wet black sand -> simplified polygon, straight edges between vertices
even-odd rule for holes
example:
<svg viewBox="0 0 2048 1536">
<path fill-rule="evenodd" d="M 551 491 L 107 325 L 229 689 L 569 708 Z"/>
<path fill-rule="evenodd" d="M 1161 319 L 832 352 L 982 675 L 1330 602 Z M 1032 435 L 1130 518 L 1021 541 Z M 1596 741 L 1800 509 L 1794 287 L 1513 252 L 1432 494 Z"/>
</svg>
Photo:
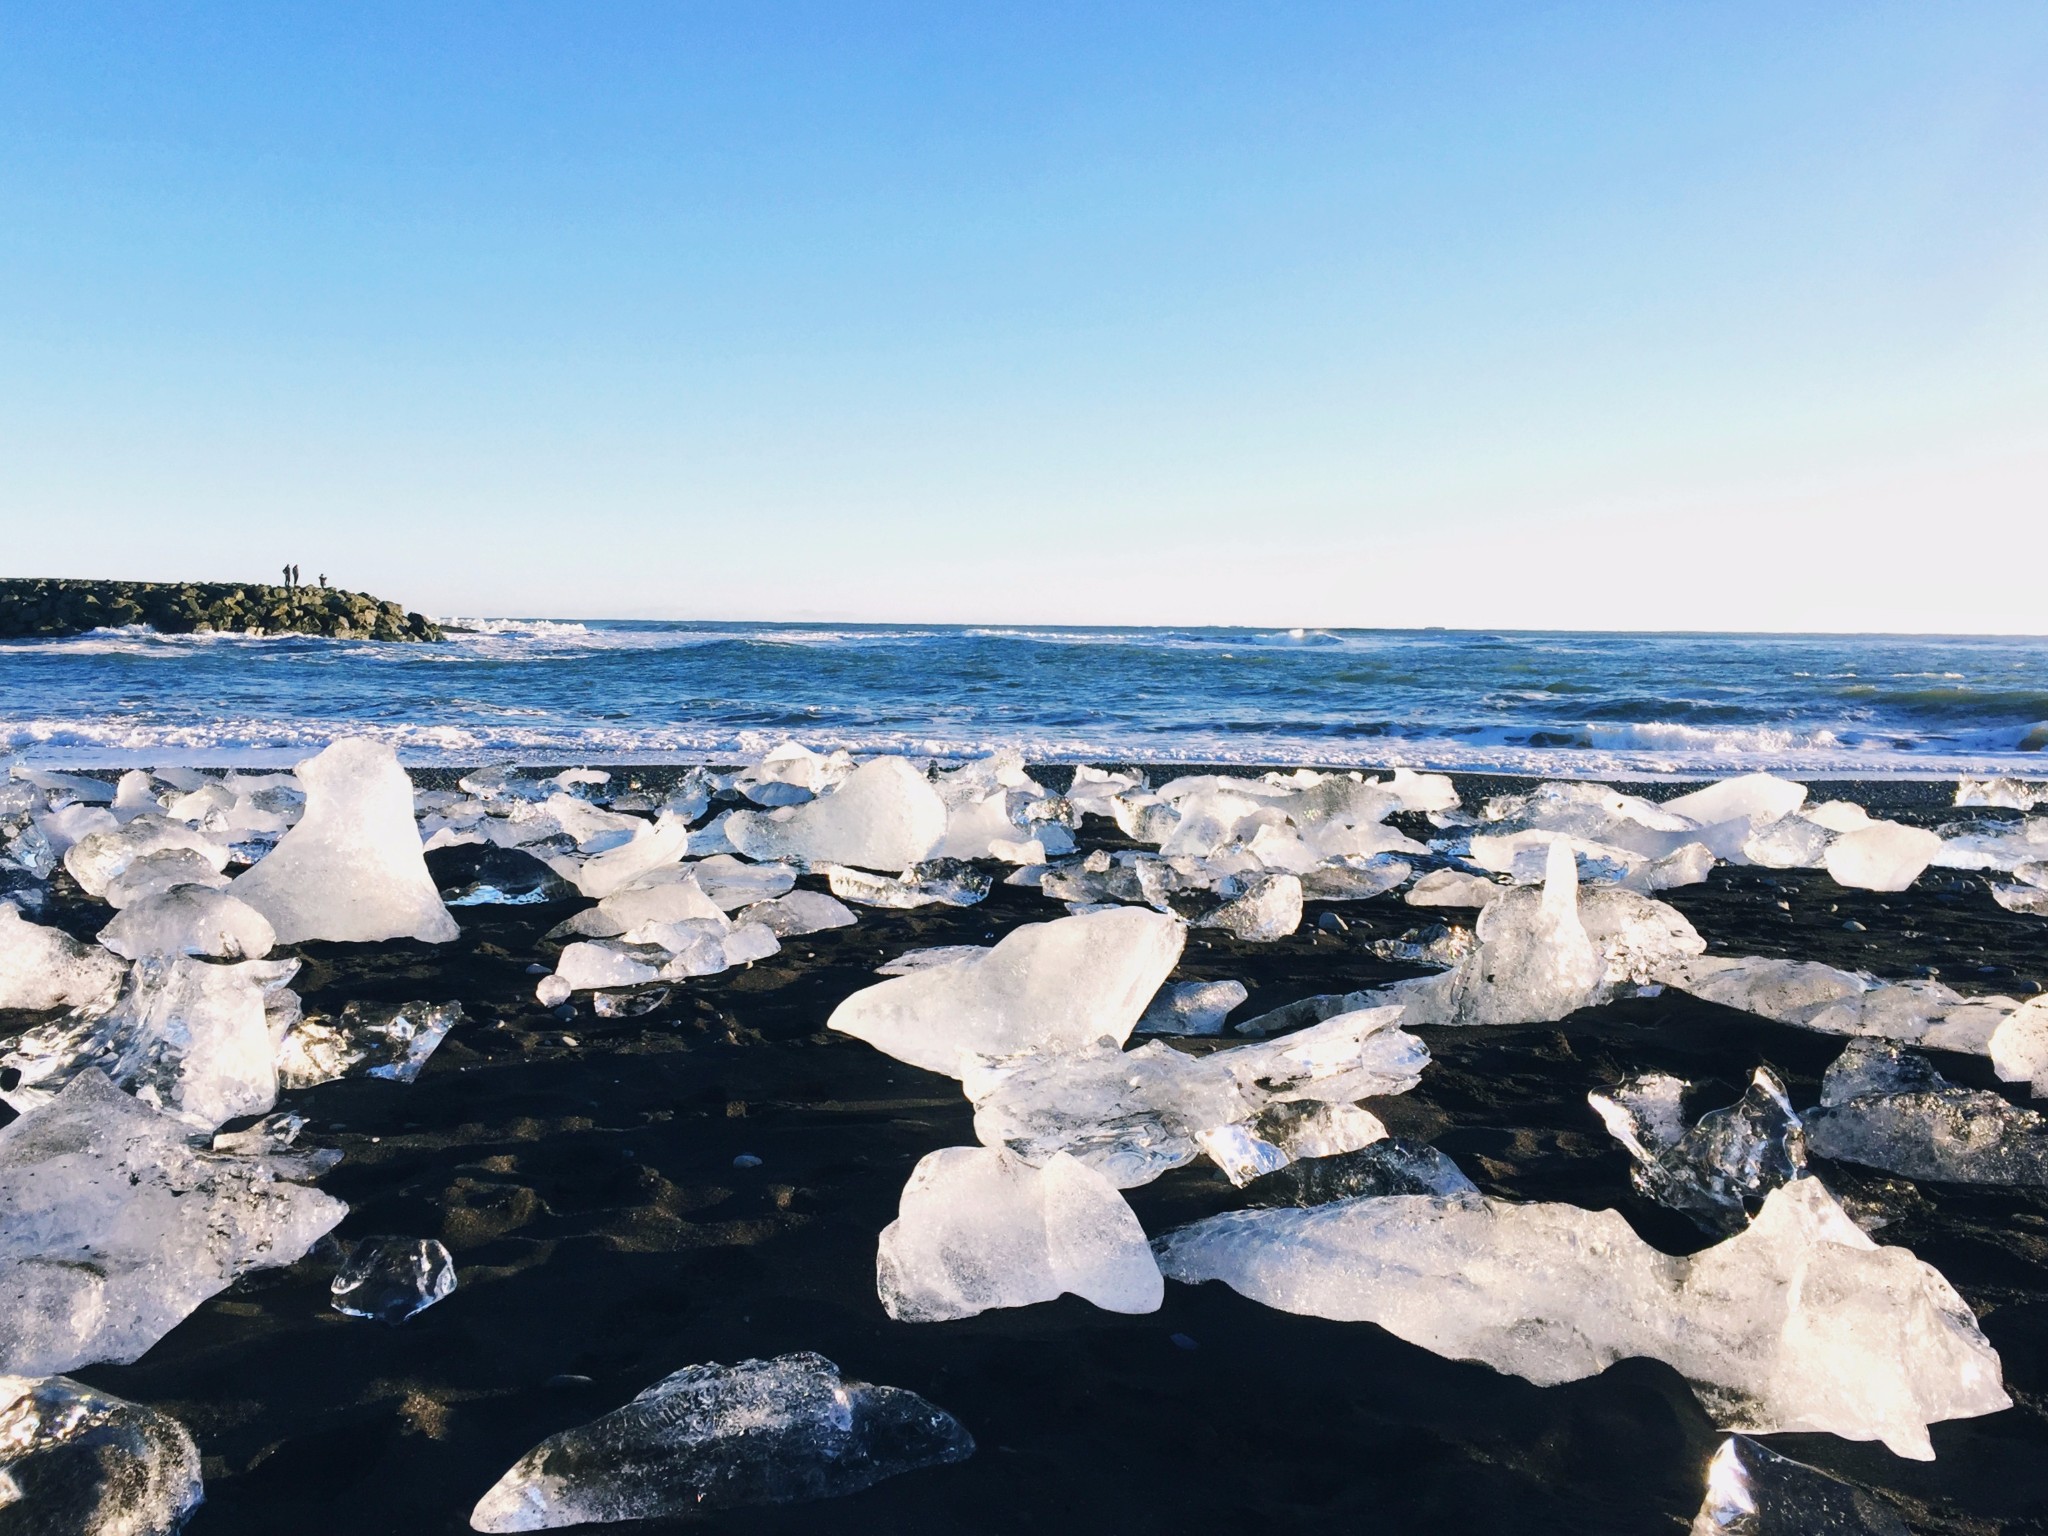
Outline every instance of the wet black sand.
<svg viewBox="0 0 2048 1536">
<path fill-rule="evenodd" d="M 352 1205 L 340 1237 L 393 1233 L 441 1237 L 460 1265 L 455 1296 L 396 1330 L 328 1310 L 329 1256 L 255 1276 L 200 1309 L 137 1364 L 78 1371 L 91 1384 L 166 1409 L 190 1426 L 204 1454 L 207 1496 L 193 1536 L 462 1532 L 474 1500 L 535 1440 L 608 1410 L 681 1365 L 812 1348 L 860 1377 L 915 1389 L 955 1413 L 980 1442 L 971 1461 L 904 1476 L 842 1501 L 706 1517 L 695 1528 L 731 1532 L 1680 1532 L 1692 1517 L 1717 1435 L 1676 1373 L 1649 1361 L 1628 1361 L 1595 1379 L 1548 1390 L 1406 1345 L 1375 1329 L 1274 1313 L 1219 1286 L 1169 1286 L 1160 1313 L 1117 1317 L 1073 1299 L 936 1326 L 892 1323 L 874 1295 L 874 1241 L 921 1154 L 974 1139 L 958 1087 L 822 1029 L 830 1009 L 903 948 L 985 941 L 1061 911 L 1034 891 L 1003 887 L 981 908 L 862 913 L 858 927 L 799 938 L 753 968 L 677 986 L 667 1007 L 642 1019 L 558 1021 L 531 997 L 540 934 L 577 906 L 462 909 L 453 945 L 302 946 L 308 1010 L 336 1011 L 349 999 L 459 998 L 469 1012 L 412 1086 L 352 1079 L 285 1096 L 310 1122 L 303 1142 L 347 1151 L 323 1186 Z M 1705 1241 L 1685 1220 L 1640 1201 L 1583 1096 L 1629 1070 L 1658 1067 L 1709 1083 L 1707 1103 L 1732 1101 L 1757 1063 L 1773 1064 L 1805 1106 L 1841 1042 L 1667 993 L 1528 1028 L 1422 1031 L 1437 1059 L 1414 1093 L 1372 1105 L 1396 1132 L 1436 1141 L 1490 1194 L 1618 1208 L 1654 1244 L 1686 1252 Z M 1935 1264 L 1972 1304 L 2003 1359 L 2013 1410 L 1935 1427 L 1933 1464 L 1824 1436 L 1772 1436 L 1777 1449 L 1886 1490 L 1918 1531 L 2048 1531 L 2048 1196 L 1930 1186 L 1891 1192 L 1898 1218 L 1879 1234 Z M 1705 885 L 1670 894 L 1719 953 L 1785 954 L 1902 977 L 1934 971 L 1961 990 L 2028 994 L 2048 982 L 2048 921 L 2002 912 L 1977 876 L 1933 871 L 1900 896 L 1840 891 L 1824 874 L 1720 868 Z M 1238 1019 L 1301 996 L 1377 984 L 1414 971 L 1376 961 L 1365 945 L 1440 917 L 1385 899 L 1310 908 L 1301 933 L 1270 946 L 1196 933 L 1177 978 L 1237 977 L 1252 990 Z M 1130 1193 L 1149 1232 L 1243 1201 L 1204 1165 Z M 1952 785 L 1817 786 L 1908 819 L 1945 822 Z M 1983 1060 L 1940 1055 L 1941 1070 L 1975 1086 L 1997 1086 Z M 59 918 L 88 932 L 105 909 L 67 902 Z M 1823 1177 L 1869 1196 L 1877 1180 L 1822 1165 Z M 1338 937 L 1314 929 L 1325 909 L 1352 925 Z M 1468 804 L 1495 785 L 1460 781 Z"/>
</svg>

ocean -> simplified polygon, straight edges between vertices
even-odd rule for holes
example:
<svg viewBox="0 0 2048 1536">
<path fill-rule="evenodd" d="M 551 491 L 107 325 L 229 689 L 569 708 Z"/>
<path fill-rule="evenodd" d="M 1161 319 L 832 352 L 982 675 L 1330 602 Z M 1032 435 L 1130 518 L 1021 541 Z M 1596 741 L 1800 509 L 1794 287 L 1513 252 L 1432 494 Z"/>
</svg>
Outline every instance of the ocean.
<svg viewBox="0 0 2048 1536">
<path fill-rule="evenodd" d="M 386 738 L 409 763 L 616 763 L 721 759 L 793 739 L 808 745 L 960 757 L 1013 745 L 1035 760 L 1393 765 L 1577 777 L 1720 774 L 1762 767 L 1816 775 L 2048 773 L 2048 639 L 1529 632 L 833 625 L 457 619 L 446 644 L 388 645 L 297 637 L 168 636 L 108 629 L 65 640 L 0 642 L 0 752 L 43 765 L 288 763 L 343 733 Z"/>
</svg>

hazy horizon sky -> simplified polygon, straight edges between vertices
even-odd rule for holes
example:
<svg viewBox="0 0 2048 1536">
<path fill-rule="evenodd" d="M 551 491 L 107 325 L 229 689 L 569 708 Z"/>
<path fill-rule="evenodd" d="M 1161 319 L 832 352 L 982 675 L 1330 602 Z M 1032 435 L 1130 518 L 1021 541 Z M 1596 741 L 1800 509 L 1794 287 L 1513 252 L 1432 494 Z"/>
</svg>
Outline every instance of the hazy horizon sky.
<svg viewBox="0 0 2048 1536">
<path fill-rule="evenodd" d="M 0 4 L 0 574 L 270 580 L 283 562 L 441 614 L 915 621 L 2048 632 L 2048 7 L 2036 5 L 1113 4 L 99 5 Z"/>
</svg>

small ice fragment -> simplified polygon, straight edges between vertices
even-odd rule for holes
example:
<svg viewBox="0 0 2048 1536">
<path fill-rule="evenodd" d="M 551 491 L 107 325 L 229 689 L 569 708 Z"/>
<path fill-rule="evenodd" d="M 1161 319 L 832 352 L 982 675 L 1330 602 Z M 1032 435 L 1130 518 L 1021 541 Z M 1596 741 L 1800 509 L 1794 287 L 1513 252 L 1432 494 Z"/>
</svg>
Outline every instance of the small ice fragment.
<svg viewBox="0 0 2048 1536">
<path fill-rule="evenodd" d="M 62 1007 L 81 1007 L 98 1001 L 119 984 L 127 969 L 121 958 L 98 946 L 84 944 L 58 929 L 27 922 L 12 902 L 0 902 L 0 1009 L 42 1011 Z"/>
<path fill-rule="evenodd" d="M 913 909 L 931 905 L 970 906 L 985 900 L 993 886 L 992 877 L 959 860 L 939 859 L 906 867 L 899 875 L 892 876 L 836 864 L 821 866 L 833 896 L 865 906 L 894 909 Z"/>
<path fill-rule="evenodd" d="M 1994 900 L 2005 910 L 2028 915 L 2048 915 L 2048 890 L 2031 885 L 2003 885 L 1993 884 L 1991 890 Z"/>
<path fill-rule="evenodd" d="M 909 975 L 919 971 L 980 959 L 987 954 L 992 945 L 945 945 L 909 950 L 875 968 L 875 974 L 887 976 Z"/>
<path fill-rule="evenodd" d="M 1760 826 L 1796 812 L 1806 801 L 1806 787 L 1762 773 L 1754 773 L 1718 782 L 1663 802 L 1661 810 L 1684 817 L 1702 827 L 1744 818 Z"/>
<path fill-rule="evenodd" d="M 1582 1379 L 1630 1355 L 1662 1359 L 1685 1376 L 1721 1427 L 1759 1433 L 1796 1430 L 1881 1440 L 1902 1457 L 1932 1459 L 1927 1425 L 2009 1407 L 1998 1360 L 1964 1302 L 1939 1274 L 1902 1247 L 1875 1245 L 1817 1180 L 1807 1177 L 1774 1189 L 1745 1230 L 1689 1258 L 1667 1257 L 1640 1240 L 1618 1212 L 1482 1198 L 1409 1195 L 1345 1200 L 1303 1209 L 1269 1208 L 1229 1212 L 1172 1232 L 1155 1244 L 1165 1274 L 1189 1284 L 1216 1278 L 1252 1298 L 1289 1311 L 1347 1321 L 1369 1321 L 1447 1358 L 1478 1361 L 1542 1385 Z"/>
<path fill-rule="evenodd" d="M 1404 894 L 1403 899 L 1409 905 L 1423 907 L 1482 908 L 1511 888 L 1484 877 L 1446 869 L 1425 874 Z"/>
<path fill-rule="evenodd" d="M 1837 837 L 1827 850 L 1824 867 L 1838 884 L 1849 887 L 1890 892 L 1908 889 L 1941 849 L 1941 839 L 1935 833 L 1897 823 L 1878 821 Z"/>
<path fill-rule="evenodd" d="M 251 1269 L 292 1263 L 347 1213 L 344 1203 L 281 1177 L 281 1159 L 196 1152 L 188 1145 L 191 1127 L 118 1090 L 95 1070 L 76 1075 L 57 1097 L 0 1129 L 0 1294 L 8 1298 L 0 1342 L 0 1371 L 37 1376 L 97 1362 L 135 1360 L 201 1303 Z"/>
<path fill-rule="evenodd" d="M 1606 1094 L 1589 1093 L 1587 1098 L 1611 1134 L 1625 1146 L 1635 1160 L 1631 1181 L 1644 1196 L 1687 1215 L 1706 1231 L 1719 1235 L 1740 1230 L 1771 1190 L 1806 1173 L 1804 1131 L 1780 1081 L 1768 1068 L 1759 1066 L 1744 1097 L 1734 1105 L 1707 1114 L 1690 1131 L 1683 1128 L 1681 1098 L 1689 1084 L 1657 1072 L 1628 1080 Z"/>
<path fill-rule="evenodd" d="M 91 833 L 68 849 L 64 856 L 65 868 L 89 895 L 103 898 L 110 884 L 136 862 L 154 854 L 178 850 L 194 853 L 213 874 L 224 869 L 228 859 L 226 840 L 161 817 L 143 815 L 118 828 Z M 412 827 L 409 808 L 406 823 L 409 839 Z"/>
<path fill-rule="evenodd" d="M 2035 997 L 2022 1005 L 1997 1025 L 1989 1040 L 1988 1049 L 1994 1068 L 2001 1081 L 2025 1081 L 2031 1084 L 2034 1098 L 2048 1097 L 2048 997 Z"/>
<path fill-rule="evenodd" d="M 424 860 L 445 904 L 451 907 L 489 905 L 531 905 L 573 899 L 578 889 L 542 860 L 523 850 L 485 843 L 449 846 L 427 851 Z"/>
<path fill-rule="evenodd" d="M 1412 872 L 1412 866 L 1403 860 L 1381 857 L 1337 857 L 1298 872 L 1304 898 L 1325 901 L 1353 901 L 1371 899 L 1401 885 Z"/>
<path fill-rule="evenodd" d="M 1447 1156 L 1433 1146 L 1390 1137 L 1332 1156 L 1305 1157 L 1245 1185 L 1247 1196 L 1254 1205 L 1309 1207 L 1341 1200 L 1396 1195 L 1479 1196 L 1477 1188 Z"/>
<path fill-rule="evenodd" d="M 902 757 L 877 757 L 853 771 L 832 792 L 810 802 L 776 811 L 736 811 L 726 823 L 726 835 L 740 852 L 759 861 L 786 857 L 812 864 L 833 863 L 873 870 L 899 870 L 928 858 L 947 833 L 947 807 L 929 781 Z"/>
<path fill-rule="evenodd" d="M 1708 1464 L 1706 1497 L 1690 1529 L 1690 1536 L 1871 1536 L 1911 1536 L 1901 1517 L 1870 1491 L 1772 1451 L 1746 1436 L 1736 1435 L 1725 1441 Z"/>
<path fill-rule="evenodd" d="M 1181 954 L 1186 931 L 1179 921 L 1144 909 L 1124 909 L 1019 926 L 979 959 L 894 978 L 853 993 L 830 1015 L 828 1027 L 860 1038 L 902 1061 L 957 1077 L 966 1056 L 1003 1056 L 1059 1044 L 1078 1045 L 1105 1038 L 1121 1044 Z"/>
<path fill-rule="evenodd" d="M 2026 781 L 2009 777 L 1975 778 L 1965 777 L 1959 780 L 1954 802 L 1957 807 L 1972 806 L 1999 807 L 2027 810 L 2048 801 L 2048 783 Z"/>
<path fill-rule="evenodd" d="M 362 738 L 344 738 L 297 767 L 308 796 L 305 815 L 260 862 L 235 880 L 232 893 L 268 917 L 281 944 L 311 939 L 368 942 L 407 937 L 440 944 L 456 937 L 459 931 L 428 874 L 413 817 L 411 784 L 389 745 Z"/>
<path fill-rule="evenodd" d="M 286 1036 L 276 1055 L 280 1087 L 300 1089 L 354 1074 L 412 1083 L 450 1028 L 465 1018 L 460 1002 L 433 1003 L 417 1000 L 396 1006 L 350 1001 L 336 1019 L 310 1018 L 301 1021 Z"/>
<path fill-rule="evenodd" d="M 24 1536 L 174 1536 L 203 1500 L 200 1454 L 189 1432 L 168 1414 L 109 1395 L 64 1376 L 0 1376 L 0 1526 Z"/>
<path fill-rule="evenodd" d="M 1185 982 L 1162 987 L 1136 1025 L 1133 1033 L 1181 1036 L 1205 1036 L 1222 1034 L 1229 1013 L 1244 1002 L 1249 994 L 1243 983 L 1233 980 Z"/>
<path fill-rule="evenodd" d="M 792 891 L 796 878 L 795 870 L 786 863 L 747 864 L 729 854 L 716 854 L 690 865 L 698 886 L 717 907 L 728 912 L 756 903 L 778 898 Z"/>
<path fill-rule="evenodd" d="M 561 976 L 552 973 L 542 977 L 535 986 L 536 999 L 545 1007 L 553 1008 L 568 1001 L 573 990 L 569 982 Z"/>
<path fill-rule="evenodd" d="M 148 854 L 134 860 L 108 882 L 102 894 L 107 904 L 119 911 L 149 897 L 182 886 L 201 887 L 212 890 L 224 890 L 231 881 L 208 856 L 189 848 L 179 847 Z"/>
<path fill-rule="evenodd" d="M 1810 1147 L 1820 1155 L 1912 1178 L 1964 1183 L 2027 1186 L 2048 1185 L 2048 1119 L 1993 1092 L 1963 1088 L 1944 1079 L 1924 1057 L 1883 1039 L 1853 1039 L 1823 1077 L 1821 1105 L 1805 1116 Z"/>
<path fill-rule="evenodd" d="M 332 1309 L 345 1315 L 376 1320 L 391 1325 L 400 1324 L 455 1292 L 456 1276 L 451 1255 L 439 1240 L 386 1236 L 366 1238 L 356 1243 L 330 1283 Z"/>
<path fill-rule="evenodd" d="M 1430 965 L 1447 968 L 1457 965 L 1471 953 L 1477 941 L 1471 930 L 1451 925 L 1435 924 L 1423 928 L 1406 930 L 1398 939 L 1382 939 L 1371 941 L 1369 949 L 1377 958 L 1395 963 Z"/>
<path fill-rule="evenodd" d="M 671 995 L 671 987 L 659 986 L 636 991 L 596 992 L 592 998 L 593 1013 L 600 1018 L 642 1017 L 654 1013 L 666 1005 Z"/>
<path fill-rule="evenodd" d="M 660 949 L 652 946 L 632 946 L 607 940 L 571 944 L 565 947 L 558 958 L 556 978 L 573 990 L 637 986 L 660 978 Z"/>
<path fill-rule="evenodd" d="M 276 942 L 273 927 L 261 913 L 225 891 L 187 884 L 150 894 L 123 907 L 98 936 L 101 946 L 130 960 L 152 955 L 186 955 L 228 960 L 262 959 Z"/>
<path fill-rule="evenodd" d="M 1164 1285 L 1136 1217 L 1109 1180 L 1061 1153 L 1038 1170 L 1000 1151 L 958 1146 L 926 1155 L 914 1170 L 902 1194 L 898 1218 L 881 1233 L 877 1264 L 878 1293 L 889 1315 L 904 1322 L 929 1322 L 968 1317 L 992 1308 L 1032 1305 L 1071 1292 L 1111 1312 L 1142 1313 L 1159 1309 Z"/>
<path fill-rule="evenodd" d="M 784 938 L 853 925 L 858 921 L 856 914 L 833 896 L 813 891 L 791 891 L 786 895 L 754 903 L 740 912 L 738 922 L 757 924 Z"/>
<path fill-rule="evenodd" d="M 479 1532 L 520 1532 L 594 1523 L 686 1517 L 713 1510 L 810 1501 L 847 1495 L 904 1472 L 965 1460 L 974 1450 L 973 1438 L 950 1415 L 911 1391 L 842 1379 L 836 1364 L 811 1352 L 768 1359 L 686 1367 L 648 1389 L 623 1407 L 589 1424 L 551 1436 L 522 1457 L 477 1503 L 469 1523 Z"/>
<path fill-rule="evenodd" d="M 1244 883 L 1240 891 L 1193 921 L 1194 926 L 1220 928 L 1238 939 L 1251 942 L 1270 942 L 1294 933 L 1301 923 L 1304 882 L 1294 874 L 1280 873 L 1254 877 Z"/>
</svg>

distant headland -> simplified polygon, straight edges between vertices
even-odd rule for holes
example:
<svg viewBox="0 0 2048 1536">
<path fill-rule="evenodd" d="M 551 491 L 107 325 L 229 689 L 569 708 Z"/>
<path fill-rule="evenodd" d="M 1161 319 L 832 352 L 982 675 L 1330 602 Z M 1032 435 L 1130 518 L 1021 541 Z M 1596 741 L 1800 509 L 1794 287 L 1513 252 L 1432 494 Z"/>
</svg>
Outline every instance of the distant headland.
<svg viewBox="0 0 2048 1536">
<path fill-rule="evenodd" d="M 371 595 L 324 586 L 189 582 L 167 583 L 73 579 L 0 578 L 0 639 L 61 638 L 100 628 L 142 625 L 170 634 L 229 632 L 253 634 L 296 633 L 336 638 L 387 641 L 438 641 L 445 638 L 442 628 L 427 617 Z"/>
</svg>

